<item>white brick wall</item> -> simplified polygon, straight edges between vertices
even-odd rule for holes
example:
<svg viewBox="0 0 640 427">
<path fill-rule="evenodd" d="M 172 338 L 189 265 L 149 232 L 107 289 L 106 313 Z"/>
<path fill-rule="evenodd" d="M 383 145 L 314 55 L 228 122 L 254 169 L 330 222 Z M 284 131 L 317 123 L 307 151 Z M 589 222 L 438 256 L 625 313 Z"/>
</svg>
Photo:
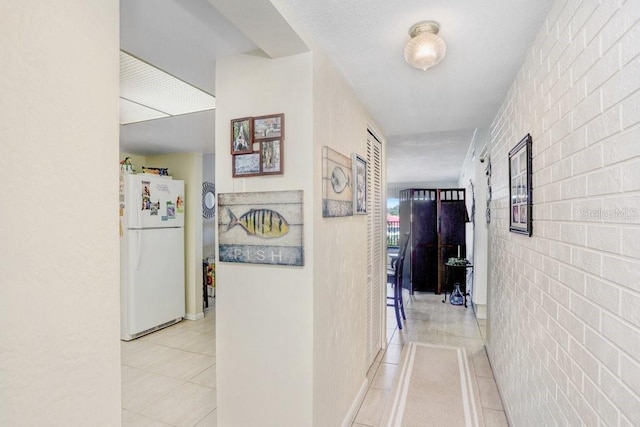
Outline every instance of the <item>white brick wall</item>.
<svg viewBox="0 0 640 427">
<path fill-rule="evenodd" d="M 514 426 L 537 425 L 640 426 L 640 0 L 557 0 L 492 125 L 491 155 L 493 188 L 488 320 L 490 331 L 489 354 L 510 421 Z M 508 151 L 529 132 L 533 139 L 533 237 L 508 232 Z"/>
</svg>

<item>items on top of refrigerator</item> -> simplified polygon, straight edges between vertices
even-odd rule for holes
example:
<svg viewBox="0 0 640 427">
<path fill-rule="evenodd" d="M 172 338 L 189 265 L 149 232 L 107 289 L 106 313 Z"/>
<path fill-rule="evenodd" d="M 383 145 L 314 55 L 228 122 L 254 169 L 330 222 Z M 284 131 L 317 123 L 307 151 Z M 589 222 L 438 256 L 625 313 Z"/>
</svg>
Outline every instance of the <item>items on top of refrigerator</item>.
<svg viewBox="0 0 640 427">
<path fill-rule="evenodd" d="M 120 169 L 121 173 L 134 173 L 133 165 L 130 157 L 124 157 L 126 158 L 121 161 L 120 162 Z"/>
<path fill-rule="evenodd" d="M 163 176 L 169 176 L 168 169 L 169 168 L 164 168 L 148 167 L 142 166 L 142 172 L 147 174 L 151 174 Z"/>
</svg>

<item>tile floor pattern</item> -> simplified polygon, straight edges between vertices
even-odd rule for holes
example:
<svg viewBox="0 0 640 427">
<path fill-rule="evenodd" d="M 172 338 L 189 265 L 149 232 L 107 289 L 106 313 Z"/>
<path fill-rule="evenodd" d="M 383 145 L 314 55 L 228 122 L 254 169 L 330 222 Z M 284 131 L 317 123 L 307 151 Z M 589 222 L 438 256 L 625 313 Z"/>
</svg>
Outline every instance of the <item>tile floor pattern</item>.
<svg viewBox="0 0 640 427">
<path fill-rule="evenodd" d="M 186 321 L 130 342 L 121 342 L 122 362 L 122 425 L 126 427 L 152 427 L 183 426 L 216 427 L 215 303 L 212 297 L 204 318 L 197 321 Z M 476 320 L 472 309 L 441 303 L 442 295 L 416 294 L 405 305 L 407 319 L 402 331 L 397 329 L 393 309 L 388 308 L 387 327 L 388 348 L 379 353 L 368 373 L 370 386 L 352 427 L 378 427 L 396 375 L 404 343 L 411 341 L 467 347 L 472 356 L 479 388 L 483 414 L 486 427 L 500 427 L 508 425 L 484 346 L 486 323 L 482 320 Z"/>
<path fill-rule="evenodd" d="M 508 426 L 502 403 L 485 349 L 484 342 L 486 335 L 486 321 L 475 318 L 472 307 L 453 306 L 448 302 L 442 304 L 442 295 L 416 293 L 411 299 L 405 294 L 405 310 L 407 319 L 402 330 L 397 329 L 393 308 L 387 309 L 387 337 L 389 344 L 386 350 L 381 351 L 367 374 L 370 386 L 351 427 L 379 427 L 383 413 L 397 373 L 403 345 L 409 341 L 466 347 L 472 357 L 478 385 L 485 427 L 499 427 Z M 453 401 L 452 408 L 456 405 Z"/>
<path fill-rule="evenodd" d="M 210 301 L 210 308 L 206 310 L 204 319 L 196 321 L 184 321 L 172 326 L 129 342 L 121 342 L 122 368 L 122 425 L 126 427 L 153 427 L 182 426 L 213 427 L 217 426 L 216 409 L 215 311 L 212 298 Z"/>
</svg>

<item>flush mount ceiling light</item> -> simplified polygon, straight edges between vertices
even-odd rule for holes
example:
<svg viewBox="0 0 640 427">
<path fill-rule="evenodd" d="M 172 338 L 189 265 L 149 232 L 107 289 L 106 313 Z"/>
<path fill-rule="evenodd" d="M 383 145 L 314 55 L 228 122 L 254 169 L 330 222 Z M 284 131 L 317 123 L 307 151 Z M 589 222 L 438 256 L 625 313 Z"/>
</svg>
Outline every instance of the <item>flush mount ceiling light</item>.
<svg viewBox="0 0 640 427">
<path fill-rule="evenodd" d="M 215 98 L 211 95 L 155 67 L 123 51 L 120 51 L 120 124 L 129 124 L 149 120 L 196 112 L 215 109 Z"/>
<path fill-rule="evenodd" d="M 446 46 L 443 40 L 437 35 L 440 28 L 436 22 L 432 21 L 423 21 L 412 26 L 409 32 L 411 38 L 405 48 L 404 54 L 406 62 L 412 66 L 419 69 L 425 70 L 437 64 L 442 60 L 446 53 Z"/>
</svg>

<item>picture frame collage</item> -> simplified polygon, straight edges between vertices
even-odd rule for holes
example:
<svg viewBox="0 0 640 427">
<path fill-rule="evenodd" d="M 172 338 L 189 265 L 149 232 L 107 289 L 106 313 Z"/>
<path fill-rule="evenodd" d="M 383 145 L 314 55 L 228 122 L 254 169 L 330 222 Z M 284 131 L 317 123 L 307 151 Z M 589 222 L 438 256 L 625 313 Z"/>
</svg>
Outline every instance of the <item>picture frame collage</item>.
<svg viewBox="0 0 640 427">
<path fill-rule="evenodd" d="M 285 122 L 283 113 L 253 117 L 246 117 L 231 120 L 231 134 L 232 176 L 236 178 L 284 174 L 284 128 Z"/>
</svg>

